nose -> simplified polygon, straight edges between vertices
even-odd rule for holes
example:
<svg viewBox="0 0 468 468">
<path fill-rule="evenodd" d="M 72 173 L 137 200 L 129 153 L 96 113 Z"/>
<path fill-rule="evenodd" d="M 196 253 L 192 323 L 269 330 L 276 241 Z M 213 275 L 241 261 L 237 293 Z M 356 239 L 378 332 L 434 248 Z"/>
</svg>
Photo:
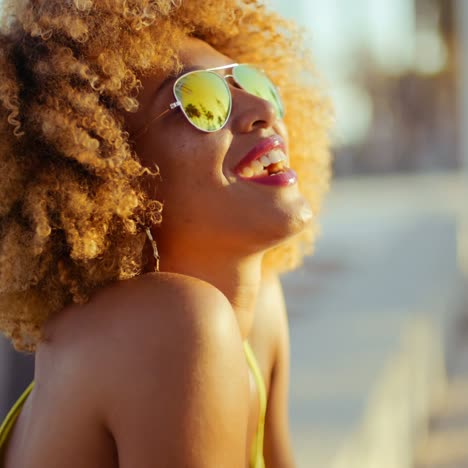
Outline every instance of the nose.
<svg viewBox="0 0 468 468">
<path fill-rule="evenodd" d="M 259 129 L 272 127 L 278 119 L 275 107 L 268 101 L 238 88 L 231 87 L 232 101 L 231 127 L 234 132 L 247 133 Z"/>
</svg>

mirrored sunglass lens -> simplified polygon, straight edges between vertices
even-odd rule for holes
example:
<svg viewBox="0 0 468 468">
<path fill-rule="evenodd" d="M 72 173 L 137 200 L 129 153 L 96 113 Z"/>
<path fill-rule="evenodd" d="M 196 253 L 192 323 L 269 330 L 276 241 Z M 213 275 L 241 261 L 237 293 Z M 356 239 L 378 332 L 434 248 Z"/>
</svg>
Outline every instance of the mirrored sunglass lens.
<svg viewBox="0 0 468 468">
<path fill-rule="evenodd" d="M 281 118 L 284 116 L 284 109 L 282 101 L 278 91 L 276 87 L 266 75 L 260 70 L 248 65 L 239 65 L 233 69 L 233 74 L 235 79 L 240 86 L 248 92 L 252 94 L 268 101 L 275 107 L 278 117 Z"/>
<path fill-rule="evenodd" d="M 223 78 L 213 72 L 201 71 L 196 71 L 180 79 L 177 83 L 175 89 L 176 98 L 181 102 L 185 114 L 192 124 L 198 128 L 205 131 L 215 131 L 220 129 L 226 122 L 230 114 L 231 104 L 230 92 Z"/>
</svg>

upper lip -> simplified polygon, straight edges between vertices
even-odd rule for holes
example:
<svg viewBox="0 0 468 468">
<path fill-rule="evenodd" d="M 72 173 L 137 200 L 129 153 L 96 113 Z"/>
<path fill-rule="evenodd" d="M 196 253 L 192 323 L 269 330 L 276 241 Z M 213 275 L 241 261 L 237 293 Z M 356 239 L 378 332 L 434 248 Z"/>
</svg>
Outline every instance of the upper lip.
<svg viewBox="0 0 468 468">
<path fill-rule="evenodd" d="M 260 158 L 265 154 L 266 154 L 274 149 L 281 149 L 286 155 L 286 145 L 283 139 L 278 135 L 273 135 L 263 139 L 259 142 L 251 149 L 248 152 L 237 165 L 235 168 L 236 172 L 243 169 L 244 167 L 249 165 L 251 162 Z"/>
</svg>

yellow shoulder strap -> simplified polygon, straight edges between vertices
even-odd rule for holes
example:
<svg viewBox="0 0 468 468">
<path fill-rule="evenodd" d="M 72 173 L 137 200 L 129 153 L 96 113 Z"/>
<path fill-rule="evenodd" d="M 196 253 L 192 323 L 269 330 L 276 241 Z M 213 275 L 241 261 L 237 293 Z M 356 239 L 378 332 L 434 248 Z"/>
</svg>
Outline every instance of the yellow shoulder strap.
<svg viewBox="0 0 468 468">
<path fill-rule="evenodd" d="M 5 443 L 12 429 L 17 418 L 26 399 L 31 392 L 34 386 L 34 380 L 26 389 L 10 410 L 0 427 L 0 453 L 1 453 Z"/>
<path fill-rule="evenodd" d="M 247 340 L 244 340 L 244 350 L 250 369 L 251 369 L 255 379 L 259 395 L 260 405 L 260 413 L 257 431 L 253 445 L 252 444 L 250 467 L 253 468 L 264 468 L 263 448 L 264 434 L 265 419 L 267 400 L 266 390 L 262 375 L 254 354 Z"/>
</svg>

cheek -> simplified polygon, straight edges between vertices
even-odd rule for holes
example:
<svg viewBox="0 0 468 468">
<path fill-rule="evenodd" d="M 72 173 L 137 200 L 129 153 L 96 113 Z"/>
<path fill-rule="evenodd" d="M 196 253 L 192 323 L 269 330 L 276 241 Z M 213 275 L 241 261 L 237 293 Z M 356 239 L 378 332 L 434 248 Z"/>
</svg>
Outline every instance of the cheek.
<svg viewBox="0 0 468 468">
<path fill-rule="evenodd" d="M 159 154 L 162 183 L 161 189 L 166 201 L 188 205 L 193 205 L 199 203 L 206 203 L 209 199 L 219 195 L 219 191 L 226 183 L 223 173 L 223 164 L 226 152 L 224 145 L 208 144 L 208 138 L 202 138 L 202 144 L 194 140 L 187 142 L 180 142 L 175 144 L 169 149 Z"/>
<path fill-rule="evenodd" d="M 226 185 L 223 169 L 225 163 L 229 165 L 226 157 L 232 141 L 232 135 L 227 130 L 213 133 L 203 133 L 176 119 L 168 124 L 153 128 L 152 134 L 144 141 L 140 150 L 146 162 L 157 164 L 160 170 L 162 182 L 158 188 L 158 193 L 162 200 L 174 207 L 181 203 L 185 206 L 200 203 L 206 203 L 209 198 L 220 196 L 219 189 Z"/>
<path fill-rule="evenodd" d="M 161 155 L 161 161 L 168 174 L 173 180 L 180 179 L 185 179 L 188 177 L 196 183 L 205 185 L 210 182 L 215 184 L 220 178 L 228 149 L 230 144 L 230 139 L 216 133 L 210 134 L 197 133 L 188 139 L 180 139 L 176 135 L 172 141 L 160 146 L 164 150 Z"/>
<path fill-rule="evenodd" d="M 286 124 L 285 124 L 284 120 L 279 120 L 275 125 L 275 131 L 282 137 L 286 144 L 286 147 L 289 148 L 289 136 Z"/>
</svg>

